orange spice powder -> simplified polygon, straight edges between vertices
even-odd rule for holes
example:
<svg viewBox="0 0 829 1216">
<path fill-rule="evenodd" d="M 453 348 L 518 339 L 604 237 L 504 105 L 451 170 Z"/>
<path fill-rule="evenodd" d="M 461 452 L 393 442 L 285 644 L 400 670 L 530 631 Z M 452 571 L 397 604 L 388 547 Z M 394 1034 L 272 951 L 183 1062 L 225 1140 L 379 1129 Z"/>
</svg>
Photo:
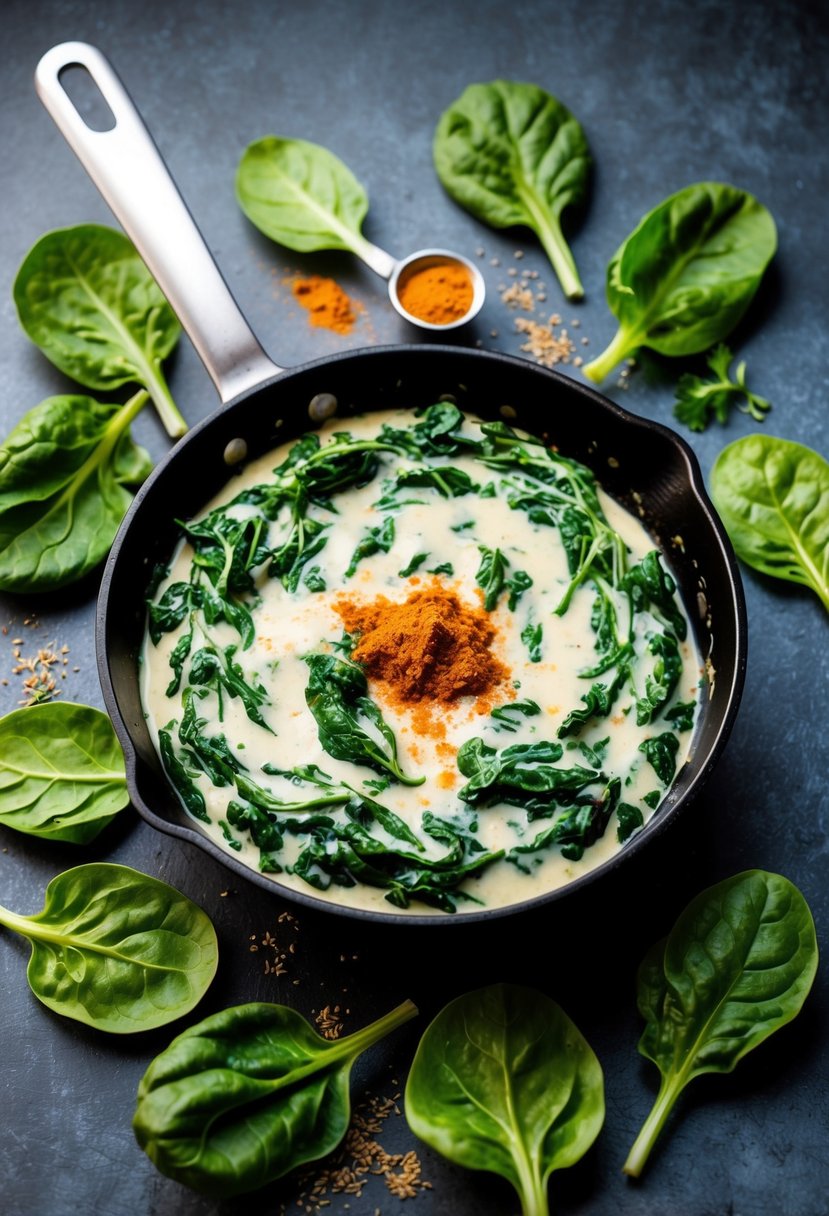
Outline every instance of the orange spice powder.
<svg viewBox="0 0 829 1216">
<path fill-rule="evenodd" d="M 451 323 L 464 316 L 469 310 L 473 301 L 473 286 L 470 274 L 466 267 L 460 262 L 445 260 L 414 271 L 405 277 L 401 275 L 397 292 L 398 298 L 404 309 L 418 319 L 438 325 Z"/>
<path fill-rule="evenodd" d="M 463 603 L 457 594 L 434 580 L 430 586 L 412 591 L 403 603 L 395 603 L 381 595 L 367 603 L 340 597 L 335 605 L 347 631 L 360 639 L 351 655 L 380 686 L 389 703 L 413 709 L 412 728 L 418 733 L 444 737 L 445 725 L 432 711 L 469 695 L 483 701 L 511 676 L 508 668 L 490 651 L 496 632 L 486 611 Z"/>
<path fill-rule="evenodd" d="M 348 334 L 357 320 L 357 307 L 335 280 L 317 275 L 313 275 L 305 278 L 295 277 L 289 281 L 295 299 L 308 311 L 310 323 L 314 326 L 326 328 L 340 334 Z"/>
</svg>

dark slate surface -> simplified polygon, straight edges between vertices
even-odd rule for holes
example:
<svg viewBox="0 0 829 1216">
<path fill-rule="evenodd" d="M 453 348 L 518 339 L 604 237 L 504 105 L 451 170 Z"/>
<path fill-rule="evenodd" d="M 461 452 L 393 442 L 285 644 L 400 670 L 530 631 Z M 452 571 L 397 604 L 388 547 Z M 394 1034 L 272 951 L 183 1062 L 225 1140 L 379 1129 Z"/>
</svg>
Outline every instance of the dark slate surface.
<svg viewBox="0 0 829 1216">
<path fill-rule="evenodd" d="M 338 153 L 367 185 L 373 202 L 365 234 L 394 253 L 437 242 L 472 254 L 482 246 L 490 298 L 477 326 L 461 340 L 518 354 L 520 340 L 498 290 L 509 264 L 537 269 L 548 283 L 550 308 L 580 319 L 587 353 L 599 351 L 615 329 L 603 300 L 603 267 L 643 212 L 683 185 L 705 178 L 728 180 L 755 193 L 777 217 L 781 248 L 760 295 L 734 340 L 755 388 L 775 403 L 766 430 L 829 451 L 826 356 L 827 32 L 822 6 L 778 0 L 760 6 L 583 0 L 580 5 L 468 3 L 267 3 L 180 5 L 6 0 L 2 14 L 0 272 L 0 353 L 3 431 L 40 399 L 71 388 L 20 332 L 9 292 L 27 248 L 50 228 L 111 217 L 33 93 L 32 73 L 39 56 L 55 42 L 82 38 L 108 53 L 140 107 L 248 318 L 275 360 L 290 365 L 345 348 L 416 337 L 385 303 L 382 283 L 346 255 L 300 257 L 260 239 L 236 207 L 231 183 L 245 143 L 271 132 L 315 139 Z M 394 931 L 302 911 L 297 931 L 277 917 L 290 906 L 239 880 L 189 846 L 158 835 L 128 810 L 91 848 L 47 845 L 0 828 L 0 903 L 23 913 L 39 909 L 45 884 L 58 872 L 86 859 L 115 859 L 166 879 L 201 903 L 215 920 L 222 952 L 219 976 L 199 1013 L 252 999 L 285 1000 L 309 1016 L 326 1004 L 341 1004 L 352 1029 L 409 995 L 425 1016 L 361 1062 L 355 1093 L 396 1094 L 425 1018 L 458 992 L 501 978 L 539 986 L 561 1002 L 594 1045 L 606 1072 L 608 1106 L 605 1130 L 584 1161 L 551 1182 L 557 1212 L 598 1216 L 818 1216 L 829 1211 L 825 968 L 800 1018 L 724 1077 L 702 1079 L 688 1093 L 643 1181 L 633 1186 L 619 1174 L 625 1154 L 656 1093 L 655 1070 L 638 1056 L 633 974 L 642 954 L 700 888 L 750 866 L 782 872 L 798 884 L 811 904 L 823 940 L 826 932 L 827 619 L 814 596 L 745 572 L 751 640 L 746 692 L 732 740 L 704 794 L 662 845 L 621 883 L 530 921 L 507 919 L 483 930 Z M 119 1040 L 52 1015 L 25 985 L 26 944 L 5 932 L 0 939 L 3 1065 L 0 1071 L 0 1208 L 5 1216 L 206 1216 L 299 1209 L 291 1180 L 236 1204 L 199 1197 L 158 1175 L 133 1140 L 130 1124 L 138 1078 L 172 1030 Z M 596 163 L 590 206 L 572 232 L 588 300 L 564 307 L 540 249 L 526 233 L 497 234 L 479 225 L 445 198 L 431 168 L 431 135 L 439 113 L 470 82 L 500 76 L 537 82 L 567 103 L 585 125 Z M 0 603 L 0 710 L 18 704 L 11 638 L 24 637 L 24 655 L 53 642 L 70 647 L 63 697 L 101 705 L 93 648 L 95 581 L 55 597 L 4 597 Z M 507 1185 L 457 1169 L 417 1145 L 402 1119 L 392 1115 L 379 1138 L 389 1152 L 418 1148 L 432 1188 L 405 1202 L 414 1213 L 513 1213 L 518 1207 Z M 290 270 L 331 272 L 366 308 L 349 338 L 312 330 L 282 282 Z M 626 392 L 611 378 L 604 391 L 641 415 L 670 423 L 675 366 L 636 371 Z M 214 408 L 214 391 L 186 339 L 170 365 L 174 394 L 191 422 Z M 333 1196 L 329 1212 L 391 1216 L 403 1205 L 374 1177 L 360 1197 Z M 250 939 L 270 931 L 297 944 L 287 976 L 269 976 Z M 691 441 L 706 474 L 722 444 L 753 429 L 740 414 Z M 134 430 L 157 457 L 168 444 L 148 412 Z"/>
</svg>

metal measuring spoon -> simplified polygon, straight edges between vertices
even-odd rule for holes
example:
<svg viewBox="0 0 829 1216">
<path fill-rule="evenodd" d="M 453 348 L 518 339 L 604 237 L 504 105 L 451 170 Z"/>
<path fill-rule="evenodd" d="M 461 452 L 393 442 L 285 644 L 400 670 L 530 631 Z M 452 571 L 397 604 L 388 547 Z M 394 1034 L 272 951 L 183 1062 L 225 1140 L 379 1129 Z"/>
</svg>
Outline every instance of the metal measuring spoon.
<svg viewBox="0 0 829 1216">
<path fill-rule="evenodd" d="M 390 301 L 398 313 L 412 324 L 424 329 L 435 331 L 454 329 L 466 324 L 476 316 L 483 305 L 485 297 L 485 281 L 479 269 L 467 258 L 453 251 L 439 248 L 427 248 L 415 251 L 403 259 L 396 259 L 377 246 L 362 238 L 358 255 L 374 272 L 387 280 Z M 472 287 L 472 299 L 465 313 L 450 321 L 441 323 L 432 322 L 417 316 L 406 309 L 399 295 L 410 278 L 422 270 L 437 266 L 454 264 L 463 267 L 469 274 Z"/>
</svg>

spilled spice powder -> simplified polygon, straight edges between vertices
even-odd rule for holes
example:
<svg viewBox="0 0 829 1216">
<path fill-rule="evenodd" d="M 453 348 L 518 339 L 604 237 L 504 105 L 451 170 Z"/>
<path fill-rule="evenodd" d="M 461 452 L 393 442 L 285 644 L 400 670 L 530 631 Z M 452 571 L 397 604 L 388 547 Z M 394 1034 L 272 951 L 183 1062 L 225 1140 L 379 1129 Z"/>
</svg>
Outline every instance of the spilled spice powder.
<svg viewBox="0 0 829 1216">
<path fill-rule="evenodd" d="M 460 600 L 457 594 L 435 580 L 429 587 L 413 591 L 403 603 L 395 603 L 381 595 L 367 603 L 341 597 L 335 605 L 347 631 L 360 637 L 351 656 L 364 667 L 369 676 L 385 685 L 386 694 L 393 704 L 410 705 L 425 701 L 447 705 L 464 696 L 482 696 L 510 677 L 508 669 L 490 650 L 496 631 L 482 607 L 471 607 Z"/>
<path fill-rule="evenodd" d="M 310 323 L 314 326 L 325 328 L 340 334 L 349 334 L 357 319 L 357 307 L 342 288 L 332 279 L 315 275 L 306 278 L 296 277 L 289 281 L 295 299 L 308 311 Z"/>
</svg>

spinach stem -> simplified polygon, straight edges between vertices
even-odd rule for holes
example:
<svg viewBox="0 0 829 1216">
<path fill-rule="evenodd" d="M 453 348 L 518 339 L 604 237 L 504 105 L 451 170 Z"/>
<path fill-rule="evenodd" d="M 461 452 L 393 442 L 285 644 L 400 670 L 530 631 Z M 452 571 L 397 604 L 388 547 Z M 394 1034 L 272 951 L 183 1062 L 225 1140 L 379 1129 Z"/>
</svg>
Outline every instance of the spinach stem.
<svg viewBox="0 0 829 1216">
<path fill-rule="evenodd" d="M 601 383 L 615 366 L 628 356 L 640 345 L 641 337 L 638 331 L 631 330 L 621 325 L 605 350 L 593 360 L 582 368 L 583 373 L 596 384 Z"/>
<path fill-rule="evenodd" d="M 534 190 L 527 184 L 518 181 L 517 187 L 520 198 L 532 218 L 534 228 L 550 260 L 566 298 L 572 301 L 582 300 L 584 291 L 575 263 L 574 257 L 562 233 L 558 217 L 551 213 L 546 206 L 541 205 Z"/>
<path fill-rule="evenodd" d="M 172 397 L 161 368 L 160 360 L 145 360 L 141 358 L 141 366 L 145 376 L 145 385 L 151 396 L 161 421 L 171 438 L 178 438 L 185 434 L 188 428 L 185 420 Z"/>
<path fill-rule="evenodd" d="M 623 1173 L 631 1177 L 639 1177 L 647 1161 L 657 1139 L 672 1109 L 684 1082 L 684 1076 L 663 1079 L 658 1095 L 650 1112 L 642 1126 L 623 1166 Z"/>
</svg>

